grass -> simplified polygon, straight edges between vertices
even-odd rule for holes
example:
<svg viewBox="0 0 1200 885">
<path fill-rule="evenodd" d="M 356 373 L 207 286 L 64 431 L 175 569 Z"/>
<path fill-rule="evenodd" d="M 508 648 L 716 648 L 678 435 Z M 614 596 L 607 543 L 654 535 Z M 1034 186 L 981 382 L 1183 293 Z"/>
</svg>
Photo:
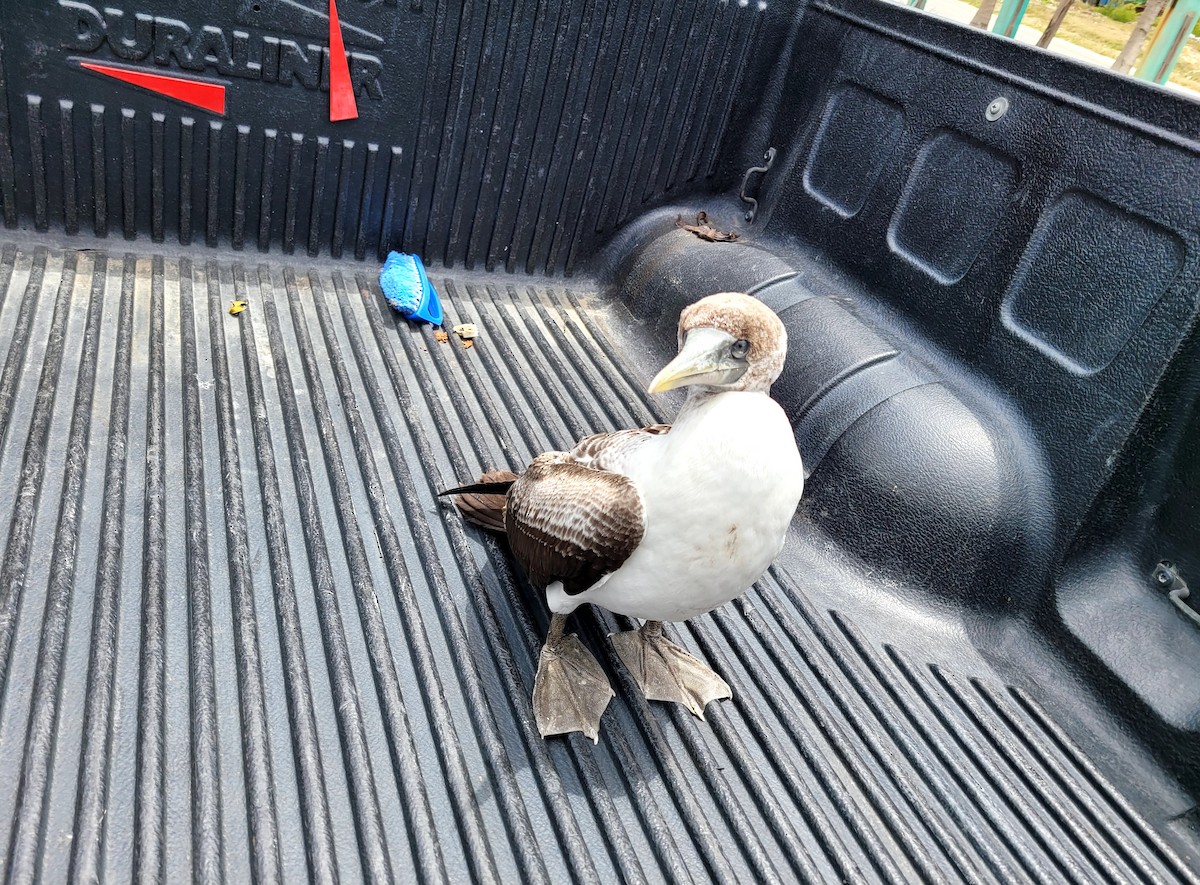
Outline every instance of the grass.
<svg viewBox="0 0 1200 885">
<path fill-rule="evenodd" d="M 1124 23 L 1133 22 L 1139 14 L 1135 3 L 1125 3 L 1120 5 L 1099 6 L 1095 7 L 1095 11 L 1114 21 Z"/>
<path fill-rule="evenodd" d="M 1076 2 L 1067 15 L 1056 36 L 1061 39 L 1091 50 L 1114 60 L 1123 47 L 1134 27 L 1133 18 L 1126 21 L 1119 20 L 1133 11 L 1132 5 L 1102 12 L 1081 2 Z M 1174 83 L 1200 92 L 1200 39 L 1188 39 L 1170 80 Z M 1039 31 L 1044 30 L 1057 4 L 1056 0 L 1031 0 L 1021 24 Z M 970 5 L 979 7 L 979 0 L 966 0 Z"/>
</svg>

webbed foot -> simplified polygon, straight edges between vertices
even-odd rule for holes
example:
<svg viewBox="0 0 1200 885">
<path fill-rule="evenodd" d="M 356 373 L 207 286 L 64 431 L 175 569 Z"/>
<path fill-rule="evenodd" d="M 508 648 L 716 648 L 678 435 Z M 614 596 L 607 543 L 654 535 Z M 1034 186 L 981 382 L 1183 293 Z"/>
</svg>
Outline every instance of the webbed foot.
<svg viewBox="0 0 1200 885">
<path fill-rule="evenodd" d="M 714 700 L 732 698 L 732 692 L 729 686 L 717 673 L 663 635 L 661 622 L 647 621 L 640 630 L 610 634 L 610 638 L 620 658 L 642 690 L 648 700 L 672 701 L 683 704 L 696 716 L 703 719 L 706 704 Z"/>
<path fill-rule="evenodd" d="M 549 635 L 540 656 L 533 694 L 533 707 L 538 730 L 542 737 L 579 731 L 597 743 L 601 716 L 614 695 L 598 662 L 575 635 L 562 635 L 566 616 L 555 614 L 552 619 Z"/>
</svg>

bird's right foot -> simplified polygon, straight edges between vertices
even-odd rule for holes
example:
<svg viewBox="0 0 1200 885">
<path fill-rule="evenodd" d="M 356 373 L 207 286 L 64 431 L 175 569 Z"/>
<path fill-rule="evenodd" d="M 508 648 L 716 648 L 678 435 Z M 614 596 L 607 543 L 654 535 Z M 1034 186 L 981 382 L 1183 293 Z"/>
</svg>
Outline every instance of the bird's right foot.
<svg viewBox="0 0 1200 885">
<path fill-rule="evenodd" d="M 540 656 L 533 694 L 533 707 L 538 730 L 542 737 L 579 731 L 597 743 L 601 717 L 614 694 L 600 665 L 575 634 L 563 635 L 565 616 L 554 614 L 549 635 Z"/>
</svg>

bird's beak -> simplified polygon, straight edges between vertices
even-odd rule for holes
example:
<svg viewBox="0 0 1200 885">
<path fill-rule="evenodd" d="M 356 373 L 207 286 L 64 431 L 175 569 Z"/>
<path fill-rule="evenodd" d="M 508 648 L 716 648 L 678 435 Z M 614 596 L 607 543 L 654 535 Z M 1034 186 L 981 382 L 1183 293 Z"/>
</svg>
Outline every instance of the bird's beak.
<svg viewBox="0 0 1200 885">
<path fill-rule="evenodd" d="M 656 394 L 680 387 L 694 385 L 720 386 L 736 382 L 748 368 L 747 360 L 735 360 L 730 354 L 730 349 L 735 339 L 727 333 L 713 328 L 702 327 L 688 331 L 679 354 L 657 374 L 647 389 L 649 393 Z"/>
</svg>

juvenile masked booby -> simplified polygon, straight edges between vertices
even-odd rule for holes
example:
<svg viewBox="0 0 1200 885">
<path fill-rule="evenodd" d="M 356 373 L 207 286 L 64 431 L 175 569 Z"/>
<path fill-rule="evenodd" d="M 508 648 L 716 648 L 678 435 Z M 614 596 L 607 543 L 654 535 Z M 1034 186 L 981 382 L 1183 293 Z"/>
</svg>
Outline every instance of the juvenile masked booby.
<svg viewBox="0 0 1200 885">
<path fill-rule="evenodd" d="M 541 736 L 580 731 L 597 741 L 600 718 L 613 694 L 599 664 L 574 634 L 563 633 L 567 616 L 585 602 L 646 621 L 639 630 L 612 634 L 611 642 L 648 699 L 680 702 L 700 718 L 708 701 L 732 697 L 730 687 L 715 672 L 662 635 L 662 621 L 687 621 L 743 594 L 779 554 L 803 490 L 803 467 L 789 420 L 768 392 L 784 366 L 787 330 L 772 310 L 742 293 L 718 293 L 684 308 L 678 326 L 679 353 L 648 385 L 650 394 L 687 386 L 690 392 L 674 423 L 599 434 L 582 439 L 571 451 L 539 454 L 520 477 L 507 472 L 485 474 L 478 483 L 447 491 L 469 522 L 506 534 L 511 550 L 535 587 L 543 590 L 553 616 L 535 680 L 533 707 Z"/>
</svg>

